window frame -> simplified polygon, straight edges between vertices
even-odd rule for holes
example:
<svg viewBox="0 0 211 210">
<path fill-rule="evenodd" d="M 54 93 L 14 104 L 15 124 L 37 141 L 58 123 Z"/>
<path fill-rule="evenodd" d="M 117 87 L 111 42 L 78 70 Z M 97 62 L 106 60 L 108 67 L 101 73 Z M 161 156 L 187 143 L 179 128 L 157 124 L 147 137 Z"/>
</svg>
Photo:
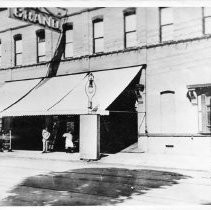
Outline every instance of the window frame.
<svg viewBox="0 0 211 210">
<path fill-rule="evenodd" d="M 36 31 L 36 43 L 37 47 L 36 45 L 37 53 L 36 52 L 37 56 L 36 54 L 37 59 L 36 57 L 37 63 L 41 63 L 46 62 L 46 38 L 46 34 L 44 29 L 39 29 L 41 30 Z M 40 56 L 39 55 L 39 43 L 41 43 L 44 42 L 45 42 L 45 54 Z M 44 34 L 44 41 L 42 41 L 40 42 L 39 39 L 42 33 Z M 40 61 L 40 58 L 42 58 L 45 57 L 45 61 Z"/>
<path fill-rule="evenodd" d="M 23 63 L 23 50 L 22 35 L 20 34 L 16 34 L 14 37 L 14 66 L 21 66 Z M 17 50 L 16 45 L 17 41 L 21 41 L 22 49 L 22 51 L 21 52 L 17 52 Z M 21 55 L 22 59 L 21 60 L 21 64 L 17 64 L 17 56 L 20 55 Z"/>
<path fill-rule="evenodd" d="M 104 21 L 102 17 L 101 18 L 97 18 L 93 20 L 92 21 L 92 32 L 93 48 L 93 53 L 95 54 L 99 53 L 103 53 L 104 51 L 104 27 L 103 29 L 103 33 L 102 31 L 103 36 L 95 37 L 95 24 L 98 23 L 102 22 L 103 25 L 104 23 Z M 97 51 L 96 53 L 96 40 L 98 40 L 101 39 L 103 40 L 103 50 L 101 51 Z"/>
<path fill-rule="evenodd" d="M 127 34 L 135 33 L 136 35 L 136 43 L 137 41 L 137 21 L 136 24 L 136 28 L 135 30 L 127 31 L 126 30 L 126 18 L 131 15 L 135 15 L 136 18 L 136 9 L 134 8 L 128 8 L 130 9 L 126 9 L 123 13 L 124 13 L 124 48 L 126 49 L 131 48 L 137 46 L 135 45 L 136 46 L 127 47 Z"/>
<path fill-rule="evenodd" d="M 160 43 L 169 42 L 173 41 L 173 36 L 172 39 L 163 41 L 163 35 L 162 31 L 164 30 L 161 30 L 165 27 L 172 26 L 174 25 L 174 23 L 172 19 L 172 23 L 162 24 L 162 10 L 166 9 L 170 9 L 168 8 L 173 9 L 170 7 L 160 7 L 159 10 L 159 39 Z M 173 17 L 173 14 L 172 15 Z"/>
<path fill-rule="evenodd" d="M 211 95 L 208 95 L 205 93 L 200 96 L 205 98 L 203 99 L 205 100 L 201 100 L 202 104 L 201 103 L 202 109 L 202 133 L 207 133 L 211 134 L 211 124 L 209 124 L 210 119 L 208 119 L 208 118 L 210 114 L 207 113 L 210 113 L 211 109 L 210 111 L 211 107 Z M 207 99 L 209 102 L 209 104 L 206 103 Z"/>
<path fill-rule="evenodd" d="M 209 89 L 209 87 L 207 88 L 196 88 L 196 90 L 194 91 L 198 92 L 197 97 L 197 101 L 198 119 L 198 132 L 201 134 L 211 134 L 211 125 L 210 123 L 211 119 L 208 117 L 210 117 L 211 107 L 211 86 Z M 207 102 L 208 100 L 208 104 Z"/>
<path fill-rule="evenodd" d="M 205 20 L 210 18 L 211 20 L 211 14 L 207 16 L 205 16 L 205 7 L 202 7 L 202 31 L 203 35 L 211 35 L 211 31 L 210 33 L 206 33 Z"/>
<path fill-rule="evenodd" d="M 65 24 L 63 27 L 63 33 L 65 33 L 65 50 L 64 48 L 63 58 L 66 59 L 74 57 L 74 51 L 71 56 L 66 56 L 66 47 L 68 44 L 72 44 L 72 49 L 73 51 L 73 47 L 74 39 L 72 39 L 72 42 L 67 42 L 66 39 L 66 33 L 68 30 L 72 31 L 72 36 L 73 34 L 73 24 L 71 23 L 67 23 L 69 24 Z"/>
</svg>

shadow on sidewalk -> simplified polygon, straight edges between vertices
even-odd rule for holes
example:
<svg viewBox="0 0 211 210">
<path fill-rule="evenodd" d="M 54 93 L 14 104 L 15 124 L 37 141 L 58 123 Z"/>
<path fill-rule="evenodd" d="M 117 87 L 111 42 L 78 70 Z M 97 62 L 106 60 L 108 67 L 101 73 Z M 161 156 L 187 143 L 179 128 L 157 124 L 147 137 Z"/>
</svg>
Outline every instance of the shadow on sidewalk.
<svg viewBox="0 0 211 210">
<path fill-rule="evenodd" d="M 1 206 L 43 206 L 47 205 L 54 206 L 67 206 L 100 205 L 115 205 L 122 202 L 147 193 L 150 189 L 162 188 L 178 184 L 178 181 L 182 179 L 191 178 L 181 174 L 163 171 L 149 170 L 132 170 L 120 168 L 84 168 L 82 169 L 78 169 L 62 172 L 54 172 L 47 174 L 43 174 L 26 178 L 25 180 L 10 191 L 11 195 L 10 195 L 2 201 L 0 203 Z"/>
</svg>

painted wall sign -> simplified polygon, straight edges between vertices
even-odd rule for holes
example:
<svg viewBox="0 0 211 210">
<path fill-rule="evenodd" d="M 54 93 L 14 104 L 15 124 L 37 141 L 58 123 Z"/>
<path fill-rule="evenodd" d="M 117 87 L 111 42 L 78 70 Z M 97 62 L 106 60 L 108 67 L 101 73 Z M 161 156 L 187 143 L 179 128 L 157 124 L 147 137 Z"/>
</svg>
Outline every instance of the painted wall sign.
<svg viewBox="0 0 211 210">
<path fill-rule="evenodd" d="M 12 18 L 17 19 L 22 21 L 39 25 L 43 27 L 46 27 L 53 30 L 57 31 L 61 31 L 62 29 L 62 19 L 60 19 L 49 14 L 45 13 L 41 11 L 36 10 L 32 8 L 10 8 L 9 11 L 9 17 Z"/>
</svg>

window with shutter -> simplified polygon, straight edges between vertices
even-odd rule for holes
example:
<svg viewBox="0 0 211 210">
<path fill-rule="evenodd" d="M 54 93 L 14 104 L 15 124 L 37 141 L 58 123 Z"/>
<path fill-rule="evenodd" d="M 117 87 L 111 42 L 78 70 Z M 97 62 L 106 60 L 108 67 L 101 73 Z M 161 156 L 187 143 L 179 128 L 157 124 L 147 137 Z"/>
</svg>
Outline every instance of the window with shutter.
<svg viewBox="0 0 211 210">
<path fill-rule="evenodd" d="M 203 133 L 211 133 L 211 117 L 210 113 L 211 109 L 211 90 L 210 90 L 205 93 L 199 96 L 198 99 L 198 105 L 200 109 L 201 106 L 201 110 L 199 109 L 199 131 Z"/>
</svg>

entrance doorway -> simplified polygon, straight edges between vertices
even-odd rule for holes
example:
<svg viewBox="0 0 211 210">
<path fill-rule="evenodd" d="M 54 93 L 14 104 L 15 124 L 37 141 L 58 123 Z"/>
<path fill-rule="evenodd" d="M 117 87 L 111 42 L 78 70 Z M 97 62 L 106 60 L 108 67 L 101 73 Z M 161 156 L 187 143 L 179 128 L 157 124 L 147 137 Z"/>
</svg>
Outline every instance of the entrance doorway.
<svg viewBox="0 0 211 210">
<path fill-rule="evenodd" d="M 137 142 L 137 134 L 138 136 L 137 129 L 138 124 L 137 119 L 137 113 L 133 112 L 135 113 L 111 113 L 110 116 L 101 116 L 101 134 L 100 151 L 103 153 L 117 153 L 131 145 Z"/>
<path fill-rule="evenodd" d="M 43 123 L 44 123 L 43 118 L 34 116 L 36 117 L 18 117 L 12 118 L 11 126 L 12 134 L 12 147 L 13 149 L 22 150 L 42 150 L 42 134 L 41 136 L 42 131 L 42 127 Z"/>
</svg>

